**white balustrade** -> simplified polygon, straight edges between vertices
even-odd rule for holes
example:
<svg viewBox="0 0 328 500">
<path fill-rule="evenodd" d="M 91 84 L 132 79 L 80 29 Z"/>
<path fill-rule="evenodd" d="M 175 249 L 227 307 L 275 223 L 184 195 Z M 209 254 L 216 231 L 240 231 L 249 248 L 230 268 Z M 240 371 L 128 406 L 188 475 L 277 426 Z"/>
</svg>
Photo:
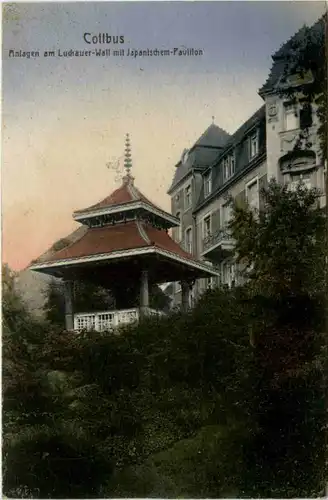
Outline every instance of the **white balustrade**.
<svg viewBox="0 0 328 500">
<path fill-rule="evenodd" d="M 139 320 L 140 314 L 138 308 L 131 309 L 110 311 L 106 311 L 91 313 L 79 313 L 74 315 L 74 331 L 92 330 L 99 331 L 99 332 L 111 330 L 121 325 L 134 323 Z M 160 316 L 166 314 L 161 311 L 147 308 L 147 314 L 150 316 Z"/>
</svg>

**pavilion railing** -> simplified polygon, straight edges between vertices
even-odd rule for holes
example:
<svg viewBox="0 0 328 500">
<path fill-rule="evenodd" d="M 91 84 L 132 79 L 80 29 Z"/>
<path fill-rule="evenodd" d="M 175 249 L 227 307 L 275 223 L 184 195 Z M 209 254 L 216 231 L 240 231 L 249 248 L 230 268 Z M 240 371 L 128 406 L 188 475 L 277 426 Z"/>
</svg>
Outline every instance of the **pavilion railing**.
<svg viewBox="0 0 328 500">
<path fill-rule="evenodd" d="M 140 312 L 139 308 L 133 308 L 131 309 L 106 311 L 87 313 L 80 313 L 74 314 L 74 331 L 80 331 L 87 330 L 104 331 L 111 330 L 125 324 L 130 324 L 138 321 L 140 317 Z M 152 316 L 160 316 L 164 314 L 163 312 L 149 308 L 147 308 L 147 315 Z"/>
</svg>

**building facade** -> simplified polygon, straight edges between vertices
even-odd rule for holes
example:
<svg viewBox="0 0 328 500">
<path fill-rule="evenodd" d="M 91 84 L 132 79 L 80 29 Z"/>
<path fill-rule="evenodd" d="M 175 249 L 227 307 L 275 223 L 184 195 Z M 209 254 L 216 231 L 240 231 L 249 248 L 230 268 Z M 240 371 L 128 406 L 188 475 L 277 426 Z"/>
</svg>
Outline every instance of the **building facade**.
<svg viewBox="0 0 328 500">
<path fill-rule="evenodd" d="M 171 197 L 171 213 L 180 220 L 180 226 L 173 230 L 173 238 L 197 258 L 208 262 L 219 272 L 219 276 L 196 281 L 190 296 L 190 305 L 207 288 L 221 284 L 229 287 L 241 281 L 242 277 L 235 264 L 234 243 L 227 227 L 232 211 L 231 200 L 248 204 L 256 209 L 262 209 L 261 189 L 266 187 L 270 179 L 274 178 L 280 183 L 293 189 L 301 181 L 309 187 L 315 187 L 321 192 L 320 205 L 325 207 L 325 182 L 326 170 L 320 152 L 320 143 L 318 135 L 319 121 L 315 102 L 306 99 L 302 92 L 305 84 L 313 82 L 313 75 L 309 72 L 301 76 L 297 74 L 285 74 L 285 63 L 294 43 L 303 37 L 304 27 L 272 56 L 273 64 L 267 80 L 258 93 L 265 103 L 231 136 L 213 123 L 189 151 L 185 150 L 177 165 L 173 181 L 168 193 Z M 311 29 L 318 33 L 325 28 L 323 19 L 317 22 Z M 181 291 L 177 283 L 174 289 L 174 303 L 179 304 Z M 292 94 L 283 90 L 288 87 L 293 89 Z"/>
</svg>

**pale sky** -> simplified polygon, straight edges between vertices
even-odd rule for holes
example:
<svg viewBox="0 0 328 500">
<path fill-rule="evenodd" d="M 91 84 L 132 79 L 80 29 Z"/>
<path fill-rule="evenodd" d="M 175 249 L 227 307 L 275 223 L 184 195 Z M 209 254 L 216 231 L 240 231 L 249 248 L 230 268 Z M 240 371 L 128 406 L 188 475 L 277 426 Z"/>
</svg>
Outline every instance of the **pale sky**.
<svg viewBox="0 0 328 500">
<path fill-rule="evenodd" d="M 72 211 L 98 202 L 120 185 L 115 173 L 106 168 L 106 162 L 123 156 L 126 131 L 131 134 L 134 182 L 144 194 L 165 209 L 170 210 L 170 201 L 166 192 L 171 182 L 175 166 L 184 148 L 190 147 L 210 124 L 213 114 L 217 125 L 232 133 L 263 103 L 257 92 L 268 76 L 271 65 L 271 55 L 305 23 L 312 24 L 324 13 L 324 2 L 232 2 L 108 2 L 15 4 L 3 14 L 3 104 L 2 169 L 3 260 L 15 269 L 20 269 L 49 248 L 54 241 L 67 235 L 79 225 L 72 220 Z M 91 50 L 83 39 L 84 32 L 123 35 L 125 40 L 124 48 L 171 48 L 184 46 L 205 51 L 202 57 L 97 58 L 93 57 L 67 58 L 43 58 L 44 50 Z M 42 56 L 36 59 L 9 58 L 9 49 L 20 50 L 39 50 Z M 108 48 L 105 44 L 94 47 Z"/>
</svg>

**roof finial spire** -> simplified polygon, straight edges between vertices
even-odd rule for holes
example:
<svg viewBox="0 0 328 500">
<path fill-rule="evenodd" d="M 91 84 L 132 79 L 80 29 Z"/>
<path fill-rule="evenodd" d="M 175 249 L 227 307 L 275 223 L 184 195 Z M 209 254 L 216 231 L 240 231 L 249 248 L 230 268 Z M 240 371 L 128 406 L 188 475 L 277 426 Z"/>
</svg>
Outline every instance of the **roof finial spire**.
<svg viewBox="0 0 328 500">
<path fill-rule="evenodd" d="M 212 119 L 212 123 L 213 125 L 215 121 L 215 117 L 213 114 Z"/>
<path fill-rule="evenodd" d="M 133 177 L 131 175 L 132 160 L 131 153 L 131 148 L 130 137 L 129 133 L 126 134 L 125 145 L 124 166 L 126 174 L 123 179 L 123 182 L 129 182 L 133 181 Z"/>
<path fill-rule="evenodd" d="M 130 170 L 132 166 L 131 149 L 130 138 L 129 133 L 126 134 L 125 147 L 125 152 L 124 165 L 126 172 L 127 175 L 130 175 Z"/>
</svg>

